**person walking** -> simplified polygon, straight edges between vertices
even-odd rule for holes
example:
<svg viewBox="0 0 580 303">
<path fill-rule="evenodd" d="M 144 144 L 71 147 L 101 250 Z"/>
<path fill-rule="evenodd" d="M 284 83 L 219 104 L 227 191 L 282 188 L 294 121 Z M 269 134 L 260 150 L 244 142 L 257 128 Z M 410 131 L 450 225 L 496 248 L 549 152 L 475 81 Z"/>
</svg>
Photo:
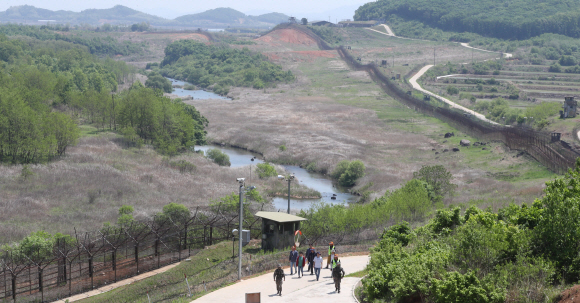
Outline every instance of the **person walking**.
<svg viewBox="0 0 580 303">
<path fill-rule="evenodd" d="M 328 268 L 330 264 L 333 259 L 331 256 L 332 253 L 334 249 L 334 243 L 332 242 L 329 243 L 328 253 L 328 257 L 327 261 L 326 268 Z"/>
<path fill-rule="evenodd" d="M 313 275 L 313 271 L 314 267 L 313 261 L 316 256 L 316 253 L 314 248 L 311 244 L 309 248 L 306 252 L 306 258 L 308 262 L 308 266 L 307 271 L 310 271 L 310 274 Z"/>
<path fill-rule="evenodd" d="M 334 247 L 331 252 L 330 261 L 331 259 L 331 266 L 330 271 L 331 269 L 331 272 L 334 267 L 334 262 L 336 255 L 337 257 L 336 250 Z"/>
<path fill-rule="evenodd" d="M 320 280 L 319 279 L 320 274 L 322 266 L 323 260 L 323 259 L 320 252 L 317 252 L 317 254 L 315 258 L 314 259 L 314 270 L 316 277 L 316 281 Z"/>
<path fill-rule="evenodd" d="M 303 254 L 304 253 L 300 252 L 296 262 L 297 268 L 298 277 L 300 278 L 302 273 L 302 277 L 304 275 L 303 270 L 304 264 L 305 266 L 306 259 Z"/>
<path fill-rule="evenodd" d="M 281 264 L 278 264 L 278 266 L 276 270 L 274 272 L 274 281 L 276 282 L 277 294 L 281 296 L 282 288 L 282 280 L 286 281 L 285 280 L 285 275 L 283 269 L 281 268 Z"/>
<path fill-rule="evenodd" d="M 296 269 L 298 254 L 298 253 L 295 246 L 293 246 L 289 256 L 290 268 L 291 272 L 290 275 L 293 275 L 294 273 L 293 269 Z"/>
<path fill-rule="evenodd" d="M 337 254 L 334 254 L 334 259 L 332 261 L 331 266 L 331 270 L 333 270 L 340 261 Z"/>
<path fill-rule="evenodd" d="M 335 292 L 336 290 L 339 294 L 340 292 L 340 285 L 342 278 L 344 278 L 345 273 L 343 267 L 342 269 L 340 261 L 338 261 L 332 271 L 332 276 L 334 281 L 335 287 Z"/>
</svg>

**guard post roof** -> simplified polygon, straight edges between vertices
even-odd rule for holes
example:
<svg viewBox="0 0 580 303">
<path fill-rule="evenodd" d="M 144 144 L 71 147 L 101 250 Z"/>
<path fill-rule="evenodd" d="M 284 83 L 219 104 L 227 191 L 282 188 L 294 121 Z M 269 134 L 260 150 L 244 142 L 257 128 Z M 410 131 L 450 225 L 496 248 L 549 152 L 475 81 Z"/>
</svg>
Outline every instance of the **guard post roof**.
<svg viewBox="0 0 580 303">
<path fill-rule="evenodd" d="M 270 212 L 260 211 L 255 214 L 255 216 L 270 220 L 281 223 L 303 221 L 308 219 L 289 214 L 280 212 Z"/>
</svg>

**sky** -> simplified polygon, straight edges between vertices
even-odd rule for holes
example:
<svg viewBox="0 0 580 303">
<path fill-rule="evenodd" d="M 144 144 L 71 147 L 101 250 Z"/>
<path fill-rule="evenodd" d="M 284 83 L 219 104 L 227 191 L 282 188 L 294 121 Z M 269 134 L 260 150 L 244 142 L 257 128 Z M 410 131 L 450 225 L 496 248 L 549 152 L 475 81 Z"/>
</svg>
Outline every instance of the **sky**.
<svg viewBox="0 0 580 303">
<path fill-rule="evenodd" d="M 175 0 L 168 2 L 155 0 L 58 0 L 0 0 L 0 11 L 4 11 L 12 6 L 27 5 L 53 10 L 59 10 L 80 11 L 86 9 L 95 8 L 99 9 L 110 8 L 118 4 L 122 5 L 150 14 L 170 19 L 187 14 L 197 13 L 220 7 L 229 7 L 245 13 L 254 15 L 272 12 L 278 12 L 302 18 L 321 19 L 333 21 L 347 19 L 352 19 L 355 10 L 361 5 L 369 1 L 367 0 L 291 0 L 217 0 L 210 1 L 192 0 Z"/>
</svg>

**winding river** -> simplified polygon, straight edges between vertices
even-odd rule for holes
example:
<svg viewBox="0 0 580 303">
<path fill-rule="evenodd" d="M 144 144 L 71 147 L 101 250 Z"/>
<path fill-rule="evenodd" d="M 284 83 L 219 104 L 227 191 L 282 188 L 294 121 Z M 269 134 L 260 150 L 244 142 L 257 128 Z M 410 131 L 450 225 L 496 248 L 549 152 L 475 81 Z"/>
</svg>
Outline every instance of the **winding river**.
<svg viewBox="0 0 580 303">
<path fill-rule="evenodd" d="M 349 193 L 339 188 L 328 178 L 321 174 L 315 173 L 311 173 L 304 169 L 297 166 L 287 165 L 283 165 L 287 173 L 294 173 L 299 183 L 320 192 L 322 197 L 319 199 L 291 199 L 291 211 L 299 211 L 302 209 L 308 209 L 312 203 L 321 202 L 321 201 L 332 204 L 346 204 L 358 201 L 358 197 Z M 196 146 L 194 150 L 203 150 L 204 154 L 208 149 L 216 148 L 219 149 L 230 157 L 231 167 L 236 167 L 253 165 L 265 162 L 260 159 L 260 155 L 242 149 L 218 146 Z M 286 197 L 274 197 L 272 202 L 274 207 L 278 210 L 283 211 L 287 211 L 288 203 Z M 250 161 L 253 157 L 257 157 L 254 161 Z M 333 195 L 337 198 L 332 200 Z"/>
<path fill-rule="evenodd" d="M 199 90 L 189 90 L 182 88 L 186 85 L 189 85 L 189 83 L 171 78 L 166 78 L 171 81 L 172 86 L 178 86 L 180 87 L 174 87 L 172 94 L 176 95 L 180 97 L 185 97 L 190 96 L 194 99 L 214 99 L 229 100 L 229 98 L 221 96 L 209 91 Z"/>
</svg>

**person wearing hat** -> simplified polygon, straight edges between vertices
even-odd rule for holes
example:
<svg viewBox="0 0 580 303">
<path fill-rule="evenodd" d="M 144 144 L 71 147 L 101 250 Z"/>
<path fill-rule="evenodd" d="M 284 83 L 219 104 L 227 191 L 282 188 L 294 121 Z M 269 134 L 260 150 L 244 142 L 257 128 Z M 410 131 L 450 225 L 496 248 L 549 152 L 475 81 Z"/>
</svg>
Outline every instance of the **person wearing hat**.
<svg viewBox="0 0 580 303">
<path fill-rule="evenodd" d="M 320 280 L 319 279 L 320 274 L 322 266 L 323 260 L 323 259 L 320 252 L 318 252 L 317 251 L 316 256 L 313 260 L 314 264 L 314 270 L 316 277 L 316 281 Z"/>
<path fill-rule="evenodd" d="M 331 242 L 329 243 L 328 256 L 326 267 L 327 269 L 329 266 L 329 265 L 333 259 L 332 255 L 335 248 L 334 249 L 334 244 L 335 243 Z"/>
<path fill-rule="evenodd" d="M 285 275 L 283 269 L 281 268 L 281 264 L 278 264 L 278 266 L 276 270 L 274 272 L 274 280 L 276 283 L 277 290 L 277 294 L 281 296 L 282 287 L 283 279 L 285 282 Z"/>
<path fill-rule="evenodd" d="M 335 292 L 336 290 L 339 294 L 340 292 L 340 285 L 342 278 L 344 278 L 345 273 L 344 270 L 341 266 L 341 262 L 339 261 L 337 261 L 332 271 L 332 275 L 335 285 Z"/>
</svg>

